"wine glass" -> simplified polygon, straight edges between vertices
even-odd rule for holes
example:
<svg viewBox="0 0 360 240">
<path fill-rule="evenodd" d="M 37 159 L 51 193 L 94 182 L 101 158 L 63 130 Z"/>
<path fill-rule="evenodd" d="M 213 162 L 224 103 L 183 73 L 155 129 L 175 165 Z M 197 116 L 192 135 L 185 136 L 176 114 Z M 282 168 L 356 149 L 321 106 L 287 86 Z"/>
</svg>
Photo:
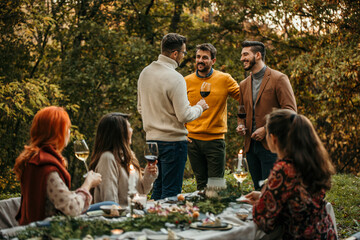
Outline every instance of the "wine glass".
<svg viewBox="0 0 360 240">
<path fill-rule="evenodd" d="M 243 121 L 238 125 L 243 125 L 243 130 L 247 131 L 245 130 L 247 130 L 245 126 L 246 126 L 246 113 L 245 106 L 243 105 L 239 105 L 239 109 L 237 114 L 241 121 Z"/>
<path fill-rule="evenodd" d="M 236 170 L 233 174 L 235 179 L 240 183 L 240 191 L 241 195 L 239 199 L 241 198 L 243 194 L 242 193 L 242 182 L 246 179 L 249 174 L 249 169 L 248 164 L 246 158 L 239 154 L 237 165 L 237 169 Z"/>
<path fill-rule="evenodd" d="M 89 149 L 84 139 L 80 140 L 78 140 L 74 141 L 74 150 L 76 158 L 80 159 L 79 160 L 84 162 L 87 172 L 89 172 L 89 169 L 87 165 L 86 161 L 89 155 Z"/>
<path fill-rule="evenodd" d="M 242 130 L 244 135 L 247 129 L 246 126 L 246 113 L 245 106 L 243 105 L 239 105 L 238 113 L 237 114 L 240 119 L 240 122 L 238 126 L 239 128 L 240 126 L 241 132 Z M 244 147 L 245 149 L 245 145 L 244 143 Z"/>
<path fill-rule="evenodd" d="M 211 83 L 205 82 L 203 82 L 201 86 L 200 93 L 200 94 L 202 97 L 203 98 L 207 97 L 210 93 L 211 89 Z"/>
<path fill-rule="evenodd" d="M 157 160 L 158 156 L 158 146 L 156 142 L 146 142 L 144 153 L 145 159 L 149 162 L 147 163 L 152 164 Z"/>
<path fill-rule="evenodd" d="M 239 105 L 239 110 L 237 114 L 239 118 L 245 121 L 246 117 L 246 113 L 245 106 L 243 105 Z"/>
</svg>

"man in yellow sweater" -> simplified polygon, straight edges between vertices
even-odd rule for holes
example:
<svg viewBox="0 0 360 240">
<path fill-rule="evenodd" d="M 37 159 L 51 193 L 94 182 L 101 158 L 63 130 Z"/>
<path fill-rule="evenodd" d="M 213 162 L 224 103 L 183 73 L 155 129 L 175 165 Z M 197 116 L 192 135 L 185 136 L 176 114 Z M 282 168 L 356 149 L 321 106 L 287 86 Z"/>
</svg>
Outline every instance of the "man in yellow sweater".
<svg viewBox="0 0 360 240">
<path fill-rule="evenodd" d="M 186 127 L 188 131 L 188 156 L 197 181 L 197 190 L 205 189 L 208 177 L 223 177 L 225 168 L 225 134 L 227 131 L 227 99 L 230 95 L 233 99 L 239 100 L 239 85 L 229 74 L 216 70 L 212 68 L 216 61 L 216 49 L 211 43 L 206 43 L 196 46 L 196 72 L 185 77 L 187 88 L 188 99 L 193 107 L 202 97 L 200 94 L 201 85 L 206 82 L 211 84 L 211 90 L 209 95 L 205 97 L 209 107 L 208 111 L 204 112 L 201 116 L 192 122 L 186 123 Z"/>
</svg>

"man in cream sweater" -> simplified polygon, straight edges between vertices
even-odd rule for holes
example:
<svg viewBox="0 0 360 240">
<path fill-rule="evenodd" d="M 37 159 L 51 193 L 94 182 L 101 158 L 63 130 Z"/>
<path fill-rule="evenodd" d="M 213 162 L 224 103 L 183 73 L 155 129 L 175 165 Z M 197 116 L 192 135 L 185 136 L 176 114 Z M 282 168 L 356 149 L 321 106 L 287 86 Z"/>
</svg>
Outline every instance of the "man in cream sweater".
<svg viewBox="0 0 360 240">
<path fill-rule="evenodd" d="M 146 133 L 146 140 L 157 142 L 159 151 L 158 162 L 159 175 L 154 184 L 152 198 L 156 200 L 168 197 L 175 196 L 181 192 L 185 165 L 187 158 L 187 131 L 184 124 L 198 118 L 209 107 L 203 99 L 199 101 L 196 105 L 190 106 L 187 96 L 185 80 L 182 75 L 175 70 L 178 66 L 186 53 L 186 37 L 173 33 L 169 33 L 163 37 L 161 44 L 161 53 L 156 61 L 144 68 L 139 77 L 138 84 L 138 110 L 142 117 L 143 123 L 143 127 Z"/>
</svg>

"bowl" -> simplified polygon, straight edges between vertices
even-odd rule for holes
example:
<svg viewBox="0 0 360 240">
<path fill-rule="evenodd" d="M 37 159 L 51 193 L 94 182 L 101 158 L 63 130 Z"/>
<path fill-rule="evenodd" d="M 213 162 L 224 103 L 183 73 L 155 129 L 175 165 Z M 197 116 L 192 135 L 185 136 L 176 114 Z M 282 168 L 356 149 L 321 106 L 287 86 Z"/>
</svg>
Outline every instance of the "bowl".
<svg viewBox="0 0 360 240">
<path fill-rule="evenodd" d="M 118 210 L 120 216 L 126 209 L 124 208 L 119 207 L 121 206 L 113 205 L 102 205 L 104 206 L 100 206 L 100 209 L 106 214 L 111 214 L 111 209 L 114 209 Z"/>
<path fill-rule="evenodd" d="M 236 214 L 236 215 L 240 220 L 245 221 L 248 217 L 249 213 L 250 212 L 244 209 L 239 209 L 237 213 Z"/>
</svg>

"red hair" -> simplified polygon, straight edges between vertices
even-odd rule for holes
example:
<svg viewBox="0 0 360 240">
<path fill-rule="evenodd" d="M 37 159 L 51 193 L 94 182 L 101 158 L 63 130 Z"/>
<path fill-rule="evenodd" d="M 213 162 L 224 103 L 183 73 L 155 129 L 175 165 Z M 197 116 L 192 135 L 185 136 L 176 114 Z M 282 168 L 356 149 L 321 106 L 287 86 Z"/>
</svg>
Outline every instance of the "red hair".
<svg viewBox="0 0 360 240">
<path fill-rule="evenodd" d="M 38 153 L 40 148 L 46 145 L 50 145 L 60 154 L 66 145 L 66 139 L 71 123 L 69 116 L 63 107 L 51 106 L 50 107 L 46 107 L 37 112 L 33 120 L 30 132 L 30 143 L 27 147 L 26 144 L 22 153 L 18 157 L 15 162 L 14 170 L 19 180 L 20 180 L 27 163 L 32 157 Z M 66 166 L 66 162 L 64 158 L 62 165 Z"/>
</svg>

